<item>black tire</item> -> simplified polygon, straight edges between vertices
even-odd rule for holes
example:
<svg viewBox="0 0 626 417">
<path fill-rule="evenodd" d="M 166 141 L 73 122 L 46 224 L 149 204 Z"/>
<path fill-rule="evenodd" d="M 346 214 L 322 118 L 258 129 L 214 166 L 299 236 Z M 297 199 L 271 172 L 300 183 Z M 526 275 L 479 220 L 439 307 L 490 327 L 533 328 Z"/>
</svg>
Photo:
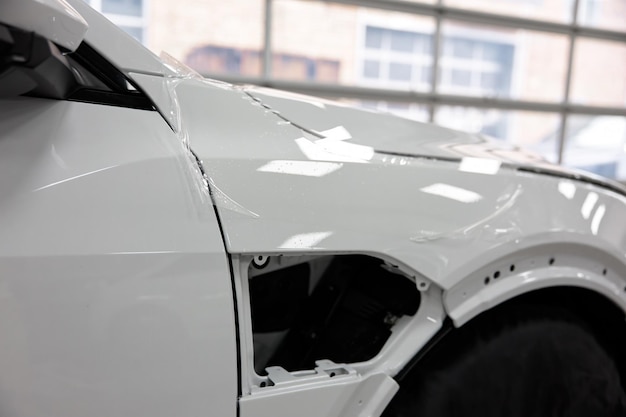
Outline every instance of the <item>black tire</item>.
<svg viewBox="0 0 626 417">
<path fill-rule="evenodd" d="M 487 341 L 476 343 L 458 360 L 448 364 L 433 374 L 425 375 L 419 385 L 419 391 L 410 396 L 404 395 L 403 404 L 385 415 L 425 417 L 583 417 L 599 416 L 608 417 L 626 416 L 626 400 L 618 372 L 612 360 L 592 336 L 578 325 L 561 321 L 527 322 L 512 328 L 507 328 Z"/>
</svg>

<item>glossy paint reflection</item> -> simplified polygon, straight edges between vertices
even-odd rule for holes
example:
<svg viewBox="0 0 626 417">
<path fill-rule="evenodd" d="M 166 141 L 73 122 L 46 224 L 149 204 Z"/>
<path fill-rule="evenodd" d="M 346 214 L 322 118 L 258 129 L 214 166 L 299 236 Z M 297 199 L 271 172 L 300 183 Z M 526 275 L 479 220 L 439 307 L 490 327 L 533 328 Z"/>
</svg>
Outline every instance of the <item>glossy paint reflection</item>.
<svg viewBox="0 0 626 417">
<path fill-rule="evenodd" d="M 463 157 L 459 165 L 459 171 L 467 172 L 472 173 L 480 173 L 488 175 L 493 175 L 497 174 L 502 164 L 502 162 L 498 160 L 494 159 L 479 158 L 469 157 Z"/>
<path fill-rule="evenodd" d="M 574 198 L 576 193 L 576 185 L 570 181 L 559 181 L 558 187 L 558 191 L 564 196 L 568 199 L 570 200 Z"/>
<path fill-rule="evenodd" d="M 480 138 L 388 116 L 373 115 L 327 104 L 322 109 L 300 100 L 293 101 L 279 94 L 252 91 L 266 106 L 278 105 L 281 114 L 258 112 L 259 107 L 243 106 L 229 92 L 213 90 L 210 95 L 220 106 L 252 119 L 256 130 L 242 126 L 217 114 L 195 129 L 192 145 L 203 160 L 211 181 L 228 197 L 259 216 L 255 219 L 247 218 L 218 205 L 230 251 L 237 253 L 286 253 L 306 250 L 344 252 L 378 253 L 396 259 L 445 288 L 451 287 L 465 276 L 468 270 L 525 247 L 548 242 L 580 242 L 622 257 L 626 246 L 626 220 L 623 215 L 625 198 L 611 191 L 578 181 L 517 171 L 521 160 L 527 165 L 532 158 L 511 148 L 503 149 Z M 276 161 L 341 163 L 341 168 L 327 175 L 301 175 L 259 172 L 258 168 Z M 319 244 L 285 245 L 293 236 L 313 236 L 321 231 L 333 232 Z M 595 195 L 597 201 L 588 201 L 582 216 L 583 196 Z M 193 102 L 202 94 L 189 90 L 187 97 Z M 366 148 L 368 154 L 362 153 L 346 144 Z M 279 123 L 287 118 L 292 124 Z"/>
<path fill-rule="evenodd" d="M 586 197 L 581 207 L 580 211 L 584 219 L 589 219 L 591 213 L 595 206 L 598 201 L 599 197 L 597 193 L 593 192 L 589 192 Z"/>
<path fill-rule="evenodd" d="M 334 172 L 341 168 L 342 164 L 338 163 L 326 162 L 304 161 L 276 160 L 268 162 L 257 169 L 258 172 L 263 172 L 281 174 L 297 175 L 318 177 L 325 176 Z"/>
<path fill-rule="evenodd" d="M 321 242 L 333 234 L 333 232 L 328 231 L 326 232 L 316 232 L 299 234 L 292 236 L 287 239 L 281 244 L 280 243 L 279 248 L 284 249 L 311 249 L 318 248 Z"/>
<path fill-rule="evenodd" d="M 603 218 L 605 213 L 606 213 L 606 206 L 604 205 L 600 205 L 597 209 L 592 219 L 591 224 L 591 232 L 595 235 L 597 235 Z"/>
<path fill-rule="evenodd" d="M 319 140 L 310 140 L 304 137 L 300 137 L 294 141 L 304 156 L 308 159 L 315 161 L 328 161 L 347 162 L 366 163 L 370 157 L 374 154 L 373 150 L 365 148 L 365 158 L 359 158 L 358 153 L 363 154 L 364 152 L 358 152 L 362 149 L 359 145 L 343 144 L 338 146 L 334 143 L 324 143 Z"/>
<path fill-rule="evenodd" d="M 32 191 L 35 192 L 43 190 L 62 184 L 79 179 L 84 177 L 102 172 L 116 167 L 110 165 L 110 167 L 106 167 L 82 174 L 77 175 L 72 177 L 57 181 L 43 186 Z M 52 154 L 56 157 L 57 156 L 56 152 Z"/>
<path fill-rule="evenodd" d="M 464 203 L 473 203 L 482 199 L 481 195 L 472 191 L 447 184 L 437 183 L 421 188 L 421 191 L 425 193 L 436 195 Z"/>
</svg>

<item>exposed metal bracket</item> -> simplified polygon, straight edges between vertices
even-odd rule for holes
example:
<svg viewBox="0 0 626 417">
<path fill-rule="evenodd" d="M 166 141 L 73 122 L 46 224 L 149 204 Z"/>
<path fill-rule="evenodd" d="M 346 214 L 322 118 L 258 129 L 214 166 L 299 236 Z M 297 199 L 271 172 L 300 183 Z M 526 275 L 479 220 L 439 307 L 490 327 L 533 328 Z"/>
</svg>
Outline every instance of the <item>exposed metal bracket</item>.
<svg viewBox="0 0 626 417">
<path fill-rule="evenodd" d="M 349 376 L 357 376 L 356 370 L 344 364 L 337 364 L 329 360 L 317 360 L 316 367 L 312 370 L 290 372 L 279 366 L 266 367 L 267 377 L 266 383 L 252 389 L 253 392 L 269 387 L 289 387 L 321 381 L 326 381 L 332 378 L 343 378 Z"/>
</svg>

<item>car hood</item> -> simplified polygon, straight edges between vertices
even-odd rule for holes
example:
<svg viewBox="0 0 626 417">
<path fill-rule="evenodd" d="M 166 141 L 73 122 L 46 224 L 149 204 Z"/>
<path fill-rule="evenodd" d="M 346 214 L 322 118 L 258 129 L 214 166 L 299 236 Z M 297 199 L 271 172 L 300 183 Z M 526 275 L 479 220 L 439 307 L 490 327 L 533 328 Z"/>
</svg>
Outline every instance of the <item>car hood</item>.
<svg viewBox="0 0 626 417">
<path fill-rule="evenodd" d="M 505 143 L 495 143 L 478 134 L 470 134 L 430 124 L 421 123 L 388 114 L 360 109 L 335 102 L 266 88 L 251 87 L 244 89 L 247 93 L 271 109 L 276 110 L 282 118 L 319 136 L 333 140 L 347 140 L 351 143 L 370 147 L 378 153 L 401 156 L 417 156 L 442 159 L 457 159 L 468 156 L 496 159 L 503 161 L 525 163 L 543 161 L 539 156 L 526 152 Z"/>
<path fill-rule="evenodd" d="M 357 108 L 337 102 L 273 89 L 250 86 L 243 90 L 250 96 L 285 120 L 321 138 L 332 140 L 346 141 L 351 144 L 366 146 L 382 155 L 429 158 L 445 161 L 458 161 L 464 158 L 478 158 L 488 165 L 492 161 L 499 161 L 501 165 L 513 166 L 519 170 L 579 180 L 609 188 L 619 193 L 626 194 L 626 189 L 622 184 L 588 172 L 567 168 L 550 163 L 537 154 L 505 142 L 487 138 L 481 134 L 473 134 L 442 127 L 432 124 L 422 123 L 385 113 Z"/>
<path fill-rule="evenodd" d="M 282 94 L 260 89 L 239 90 L 189 82 L 177 86 L 177 95 L 184 121 L 184 133 L 204 167 L 229 252 L 243 254 L 332 253 L 355 253 L 372 254 L 392 260 L 448 289 L 472 271 L 506 255 L 530 247 L 568 242 L 609 250 L 618 258 L 622 259 L 626 243 L 623 195 L 562 175 L 538 175 L 533 173 L 535 157 L 508 147 L 500 147 L 484 138 L 386 115 L 362 111 L 306 97 Z M 592 192 L 594 205 L 603 209 L 590 214 L 585 206 Z"/>
</svg>

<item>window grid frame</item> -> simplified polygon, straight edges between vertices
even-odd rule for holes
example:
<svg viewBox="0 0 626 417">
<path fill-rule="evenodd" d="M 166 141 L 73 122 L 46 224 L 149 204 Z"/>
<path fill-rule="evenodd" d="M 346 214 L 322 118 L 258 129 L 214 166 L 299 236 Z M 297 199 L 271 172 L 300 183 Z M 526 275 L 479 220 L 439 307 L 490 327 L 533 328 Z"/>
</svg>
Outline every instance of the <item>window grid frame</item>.
<svg viewBox="0 0 626 417">
<path fill-rule="evenodd" d="M 626 107 L 582 105 L 571 102 L 570 97 L 576 40 L 580 38 L 589 38 L 626 44 L 626 32 L 579 25 L 580 0 L 574 0 L 571 5 L 571 21 L 567 23 L 558 23 L 537 19 L 516 17 L 446 6 L 442 0 L 438 0 L 433 4 L 412 2 L 404 0 L 323 0 L 328 3 L 340 4 L 406 13 L 421 16 L 435 16 L 435 28 L 432 38 L 433 59 L 432 60 L 431 87 L 429 92 L 403 91 L 388 89 L 280 80 L 273 78 L 271 66 L 272 48 L 272 12 L 274 0 L 265 0 L 264 33 L 263 57 L 265 58 L 261 77 L 218 76 L 226 81 L 252 83 L 315 95 L 374 101 L 394 101 L 412 103 L 416 105 L 425 106 L 429 109 L 429 121 L 434 122 L 438 106 L 457 106 L 510 111 L 532 111 L 558 114 L 560 119 L 557 148 L 558 163 L 562 164 L 567 134 L 567 124 L 569 115 L 606 115 L 626 117 Z M 545 33 L 568 34 L 567 64 L 563 98 L 560 102 L 541 102 L 503 98 L 490 98 L 439 93 L 438 87 L 441 76 L 440 68 L 443 44 L 442 22 L 451 20 L 530 30 Z M 319 0 L 292 0 L 302 2 Z"/>
<path fill-rule="evenodd" d="M 149 8 L 149 0 L 142 0 L 141 7 L 141 12 L 140 16 L 127 15 L 114 13 L 108 13 L 103 11 L 102 4 L 103 0 L 85 0 L 89 5 L 96 10 L 101 13 L 117 26 L 124 26 L 141 29 L 142 38 L 140 42 L 145 45 L 147 38 L 148 27 L 149 27 L 146 15 Z"/>
<path fill-rule="evenodd" d="M 393 89 L 408 89 L 420 91 L 430 91 L 430 82 L 423 82 L 421 72 L 424 68 L 428 68 L 429 75 L 431 75 L 433 62 L 432 54 L 415 53 L 417 51 L 407 52 L 394 51 L 391 47 L 391 39 L 390 34 L 384 34 L 380 48 L 371 48 L 364 44 L 361 50 L 362 66 L 366 60 L 375 61 L 379 64 L 379 76 L 376 78 L 370 78 L 366 77 L 362 68 L 358 77 L 359 82 L 368 83 L 371 85 L 378 85 Z M 391 64 L 409 64 L 411 68 L 411 76 L 407 87 L 407 81 L 399 80 L 392 80 L 389 74 Z M 432 35 L 427 33 L 415 32 L 419 36 L 429 37 L 432 42 Z M 373 28 L 382 29 L 377 26 L 368 24 L 364 27 L 366 34 L 369 27 Z"/>
</svg>

